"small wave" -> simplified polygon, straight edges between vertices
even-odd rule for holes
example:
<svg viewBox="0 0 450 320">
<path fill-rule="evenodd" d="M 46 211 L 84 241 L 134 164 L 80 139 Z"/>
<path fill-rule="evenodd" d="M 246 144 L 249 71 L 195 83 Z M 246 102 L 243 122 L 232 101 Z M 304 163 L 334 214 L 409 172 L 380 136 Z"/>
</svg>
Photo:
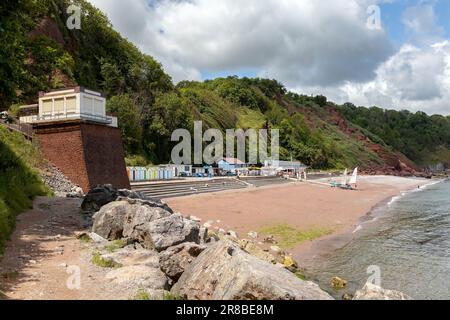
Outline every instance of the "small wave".
<svg viewBox="0 0 450 320">
<path fill-rule="evenodd" d="M 432 186 L 442 182 L 446 180 L 436 180 L 438 181 L 433 181 L 420 187 L 416 189 L 412 189 L 407 191 L 402 191 L 400 194 L 400 195 L 392 197 L 392 199 L 388 202 L 387 206 L 390 208 L 392 205 L 393 204 L 400 199 L 405 196 L 412 193 L 424 191 L 426 189 Z"/>
<path fill-rule="evenodd" d="M 388 207 L 391 207 L 392 205 L 393 204 L 403 196 L 403 194 L 399 196 L 396 196 L 392 197 L 392 199 L 388 202 L 387 206 L 388 204 Z"/>
</svg>

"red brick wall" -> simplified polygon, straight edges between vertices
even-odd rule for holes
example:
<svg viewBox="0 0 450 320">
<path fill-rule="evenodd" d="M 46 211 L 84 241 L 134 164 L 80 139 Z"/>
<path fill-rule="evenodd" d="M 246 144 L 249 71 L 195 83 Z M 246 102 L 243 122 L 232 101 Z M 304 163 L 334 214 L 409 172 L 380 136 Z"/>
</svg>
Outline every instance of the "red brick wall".
<svg viewBox="0 0 450 320">
<path fill-rule="evenodd" d="M 130 182 L 126 170 L 125 157 L 121 135 L 121 131 L 117 128 L 91 124 L 81 124 L 81 130 L 85 156 L 85 160 L 90 182 L 90 188 L 100 184 L 111 184 L 118 188 L 130 188 Z"/>
<path fill-rule="evenodd" d="M 74 124 L 72 125 L 68 125 L 56 127 L 41 127 L 36 130 L 35 138 L 46 159 L 55 165 L 59 169 L 74 183 L 81 187 L 86 192 L 89 188 L 90 185 L 84 155 L 85 157 L 82 139 L 80 125 L 78 124 Z"/>
<path fill-rule="evenodd" d="M 57 167 L 73 182 L 78 185 L 86 192 L 99 184 L 111 184 L 118 188 L 130 188 L 129 180 L 127 175 L 121 136 L 119 129 L 100 125 L 80 123 L 55 123 L 43 126 L 41 125 L 35 128 L 35 137 L 45 157 Z"/>
</svg>

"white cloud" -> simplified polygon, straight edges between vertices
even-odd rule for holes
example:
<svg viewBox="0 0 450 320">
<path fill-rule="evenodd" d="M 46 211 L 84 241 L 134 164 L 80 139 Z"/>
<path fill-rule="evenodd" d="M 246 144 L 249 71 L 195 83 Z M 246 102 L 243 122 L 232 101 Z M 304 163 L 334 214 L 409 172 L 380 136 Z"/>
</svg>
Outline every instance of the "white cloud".
<svg viewBox="0 0 450 320">
<path fill-rule="evenodd" d="M 375 68 L 393 52 L 390 43 L 383 30 L 371 30 L 366 27 L 368 1 L 364 0 L 264 0 L 155 0 L 148 2 L 144 0 L 130 1 L 92 0 L 91 2 L 107 13 L 115 27 L 143 50 L 159 59 L 176 80 L 191 78 L 198 79 L 201 72 L 219 72 L 224 70 L 255 69 L 260 70 L 261 75 L 279 79 L 288 85 L 309 84 L 334 85 L 346 80 L 367 80 L 373 77 Z"/>
<path fill-rule="evenodd" d="M 375 31 L 366 27 L 367 8 L 374 3 L 390 2 L 386 0 L 245 0 L 135 0 L 131 1 L 113 0 L 89 0 L 95 5 L 107 13 L 115 28 L 144 51 L 159 60 L 176 82 L 182 80 L 202 80 L 202 74 L 220 72 L 226 70 L 256 70 L 259 76 L 278 79 L 289 88 L 304 93 L 325 94 L 338 103 L 349 101 L 360 104 L 413 109 L 424 109 L 429 112 L 449 113 L 446 103 L 449 97 L 449 45 L 433 35 L 441 35 L 432 6 L 428 3 L 423 11 L 420 6 L 408 9 L 403 16 L 403 22 L 410 31 L 412 45 L 405 44 L 398 53 L 394 52 L 388 36 L 383 29 Z M 432 43 L 441 43 L 441 47 L 432 47 Z"/>
<path fill-rule="evenodd" d="M 421 48 L 409 45 L 404 45 L 399 52 L 386 61 L 376 72 L 377 76 L 374 80 L 363 84 L 349 83 L 339 88 L 342 90 L 340 99 L 349 101 L 361 105 L 376 105 L 388 108 L 405 109 L 416 111 L 420 110 L 430 113 L 450 114 L 450 42 L 446 41 Z"/>
</svg>

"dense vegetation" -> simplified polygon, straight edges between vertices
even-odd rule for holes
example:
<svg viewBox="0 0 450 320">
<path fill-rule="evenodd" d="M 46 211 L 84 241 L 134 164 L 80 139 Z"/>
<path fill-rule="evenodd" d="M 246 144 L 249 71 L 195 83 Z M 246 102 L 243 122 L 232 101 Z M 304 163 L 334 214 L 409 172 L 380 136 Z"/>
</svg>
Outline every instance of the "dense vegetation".
<svg viewBox="0 0 450 320">
<path fill-rule="evenodd" d="M 7 239 L 11 233 L 14 227 L 16 215 L 28 208 L 32 207 L 32 199 L 38 195 L 45 195 L 48 191 L 34 169 L 40 165 L 41 158 L 37 150 L 18 133 L 12 133 L 0 125 L 0 254 Z"/>
<path fill-rule="evenodd" d="M 76 84 L 105 92 L 108 97 L 108 111 L 118 116 L 123 136 L 129 164 L 168 163 L 173 144 L 169 141 L 173 130 L 179 128 L 192 129 L 194 120 L 203 120 L 205 129 L 255 128 L 281 129 L 281 155 L 283 159 L 298 159 L 315 168 L 339 168 L 359 165 L 370 166 L 383 164 L 384 158 L 373 149 L 374 144 L 379 146 L 387 153 L 394 155 L 400 151 L 418 164 L 441 162 L 450 163 L 450 119 L 445 117 L 399 111 L 388 111 L 377 108 L 357 108 L 349 104 L 338 106 L 330 102 L 323 96 L 310 97 L 289 92 L 281 84 L 274 80 L 229 77 L 202 82 L 182 82 L 175 86 L 160 64 L 151 57 L 142 53 L 132 44 L 115 31 L 105 16 L 85 0 L 71 1 L 82 6 L 81 30 L 68 30 L 65 25 L 68 0 L 3 0 L 0 5 L 0 40 L 2 44 L 0 55 L 0 109 L 16 103 L 32 102 L 36 97 L 38 91 L 68 86 Z"/>
<path fill-rule="evenodd" d="M 406 110 L 400 111 L 390 110 L 386 110 L 376 107 L 369 108 L 361 107 L 357 107 L 349 103 L 339 107 L 343 115 L 350 121 L 368 130 L 376 135 L 393 148 L 399 151 L 411 159 L 420 164 L 432 163 L 440 160 L 449 163 L 450 159 L 450 118 L 438 115 L 429 116 L 422 112 L 412 113 Z"/>
</svg>

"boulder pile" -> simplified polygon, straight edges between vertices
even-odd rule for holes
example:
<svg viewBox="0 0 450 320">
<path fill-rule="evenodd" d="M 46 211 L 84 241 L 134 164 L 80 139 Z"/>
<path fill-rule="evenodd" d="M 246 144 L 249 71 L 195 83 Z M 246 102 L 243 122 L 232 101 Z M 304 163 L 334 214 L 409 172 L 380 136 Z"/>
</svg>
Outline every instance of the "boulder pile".
<svg viewBox="0 0 450 320">
<path fill-rule="evenodd" d="M 83 190 L 70 181 L 61 171 L 54 166 L 49 163 L 41 172 L 42 179 L 46 185 L 50 187 L 57 197 L 83 197 Z"/>
<path fill-rule="evenodd" d="M 116 190 L 110 186 L 99 186 L 87 194 L 82 206 L 83 211 L 94 211 L 92 232 L 88 235 L 94 239 L 101 259 L 114 267 L 105 275 L 113 284 L 147 292 L 151 296 L 161 296 L 165 294 L 184 299 L 200 299 L 275 300 L 332 299 L 330 295 L 323 291 L 314 283 L 302 280 L 271 256 L 259 250 L 247 241 L 240 240 L 230 236 L 219 237 L 211 234 L 205 226 L 201 226 L 198 219 L 183 216 L 174 212 L 165 204 L 158 200 L 148 198 L 137 192 L 126 190 Z M 111 249 L 119 239 L 124 247 Z M 248 252 L 254 252 L 255 256 Z"/>
</svg>

